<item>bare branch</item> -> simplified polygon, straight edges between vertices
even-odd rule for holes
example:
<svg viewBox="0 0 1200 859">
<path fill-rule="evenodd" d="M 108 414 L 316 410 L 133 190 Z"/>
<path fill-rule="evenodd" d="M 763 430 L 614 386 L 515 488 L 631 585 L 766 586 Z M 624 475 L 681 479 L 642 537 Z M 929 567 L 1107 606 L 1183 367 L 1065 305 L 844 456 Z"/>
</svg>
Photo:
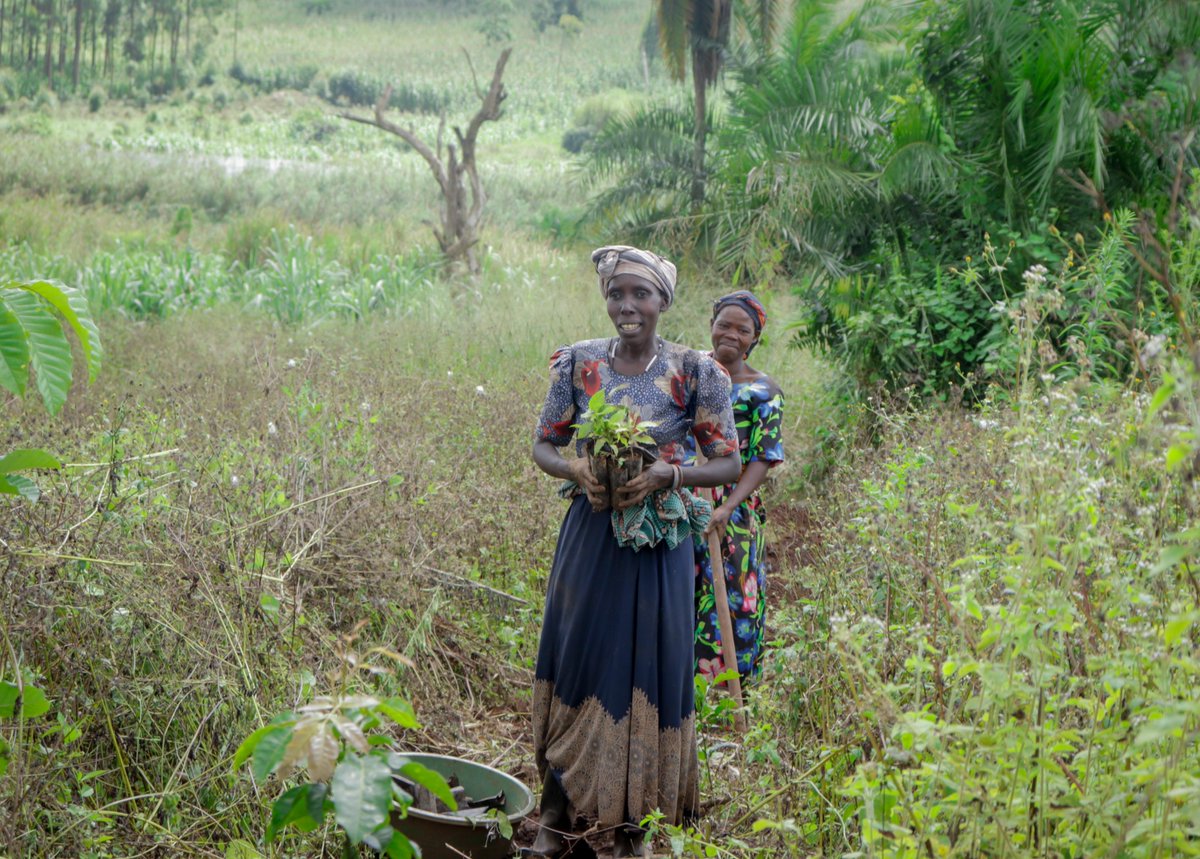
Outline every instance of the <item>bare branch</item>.
<svg viewBox="0 0 1200 859">
<path fill-rule="evenodd" d="M 480 90 L 476 71 L 469 53 L 465 48 L 462 48 L 467 63 L 471 73 L 474 92 L 478 98 L 483 99 L 485 94 Z"/>
<path fill-rule="evenodd" d="M 482 103 L 464 131 L 459 126 L 451 126 L 456 143 L 447 141 L 443 160 L 443 146 L 446 123 L 445 113 L 441 114 L 434 150 L 411 129 L 390 121 L 383 115 L 391 99 L 392 87 L 387 87 L 375 105 L 373 118 L 347 113 L 338 114 L 341 118 L 378 128 L 398 137 L 414 149 L 428 164 L 442 192 L 443 204 L 440 214 L 440 224 L 433 232 L 446 259 L 452 263 L 465 261 L 473 274 L 479 270 L 474 251 L 487 198 L 476 164 L 476 140 L 483 123 L 501 118 L 503 101 L 508 97 L 501 79 L 512 49 L 508 48 L 500 53 L 487 93 L 481 92 L 470 56 L 466 56 L 476 94 Z M 469 182 L 471 199 L 467 200 L 467 182 Z"/>
</svg>

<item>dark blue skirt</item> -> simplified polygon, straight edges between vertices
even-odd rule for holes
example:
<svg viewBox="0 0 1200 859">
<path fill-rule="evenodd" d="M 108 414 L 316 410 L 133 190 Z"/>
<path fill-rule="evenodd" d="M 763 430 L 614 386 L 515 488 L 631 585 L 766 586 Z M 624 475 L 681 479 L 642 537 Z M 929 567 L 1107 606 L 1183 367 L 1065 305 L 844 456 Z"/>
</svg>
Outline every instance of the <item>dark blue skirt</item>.
<svg viewBox="0 0 1200 859">
<path fill-rule="evenodd" d="M 585 497 L 573 500 L 562 525 L 550 576 L 536 670 L 533 712 L 534 743 L 540 777 L 557 776 L 576 814 L 605 827 L 640 821 L 648 812 L 659 808 L 673 824 L 693 815 L 697 802 L 698 767 L 694 718 L 693 646 L 694 630 L 694 557 L 690 540 L 669 551 L 665 544 L 639 551 L 620 547 L 613 536 L 609 512 L 594 513 Z"/>
</svg>

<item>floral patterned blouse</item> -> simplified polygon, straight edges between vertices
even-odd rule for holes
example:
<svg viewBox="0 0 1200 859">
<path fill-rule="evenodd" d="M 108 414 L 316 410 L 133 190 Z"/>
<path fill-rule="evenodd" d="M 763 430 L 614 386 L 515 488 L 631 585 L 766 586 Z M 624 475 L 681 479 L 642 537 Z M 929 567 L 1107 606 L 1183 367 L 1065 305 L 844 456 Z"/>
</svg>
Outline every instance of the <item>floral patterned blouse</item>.
<svg viewBox="0 0 1200 859">
<path fill-rule="evenodd" d="M 726 456 L 738 450 L 738 438 L 730 403 L 731 387 L 728 375 L 711 357 L 677 344 L 664 342 L 660 354 L 647 371 L 637 375 L 624 375 L 613 370 L 608 359 L 612 338 L 583 341 L 559 348 L 550 358 L 550 386 L 536 429 L 534 438 L 564 447 L 574 436 L 573 424 L 579 423 L 591 397 L 603 388 L 607 402 L 624 404 L 637 419 L 658 424 L 648 429 L 657 446 L 657 455 L 670 464 L 684 464 L 685 442 L 692 437 L 707 458 Z M 577 452 L 583 456 L 585 441 L 576 439 Z"/>
</svg>

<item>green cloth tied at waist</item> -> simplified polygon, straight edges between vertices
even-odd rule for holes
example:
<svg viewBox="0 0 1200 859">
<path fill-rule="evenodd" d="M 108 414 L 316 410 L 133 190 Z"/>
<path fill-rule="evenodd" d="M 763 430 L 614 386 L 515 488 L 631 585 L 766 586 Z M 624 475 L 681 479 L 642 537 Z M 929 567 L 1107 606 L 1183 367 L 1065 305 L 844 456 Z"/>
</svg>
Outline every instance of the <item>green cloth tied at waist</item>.
<svg viewBox="0 0 1200 859">
<path fill-rule="evenodd" d="M 611 515 L 613 534 L 620 546 L 639 550 L 665 541 L 669 549 L 675 548 L 694 533 L 701 534 L 711 519 L 712 508 L 710 502 L 685 489 L 661 489 L 650 493 L 638 504 L 621 511 L 612 508 Z M 573 481 L 567 480 L 558 489 L 560 497 L 571 498 L 585 494 L 581 487 Z"/>
</svg>

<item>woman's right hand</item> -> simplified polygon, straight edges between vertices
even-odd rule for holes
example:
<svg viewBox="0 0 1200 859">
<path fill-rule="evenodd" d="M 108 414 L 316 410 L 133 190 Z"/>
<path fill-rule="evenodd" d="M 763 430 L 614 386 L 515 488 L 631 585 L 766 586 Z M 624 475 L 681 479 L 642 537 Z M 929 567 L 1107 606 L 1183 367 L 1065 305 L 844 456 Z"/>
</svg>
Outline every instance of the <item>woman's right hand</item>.
<svg viewBox="0 0 1200 859">
<path fill-rule="evenodd" d="M 598 512 L 608 508 L 609 504 L 606 487 L 600 483 L 592 472 L 589 460 L 583 456 L 568 460 L 571 479 L 585 491 L 593 509 Z"/>
</svg>

